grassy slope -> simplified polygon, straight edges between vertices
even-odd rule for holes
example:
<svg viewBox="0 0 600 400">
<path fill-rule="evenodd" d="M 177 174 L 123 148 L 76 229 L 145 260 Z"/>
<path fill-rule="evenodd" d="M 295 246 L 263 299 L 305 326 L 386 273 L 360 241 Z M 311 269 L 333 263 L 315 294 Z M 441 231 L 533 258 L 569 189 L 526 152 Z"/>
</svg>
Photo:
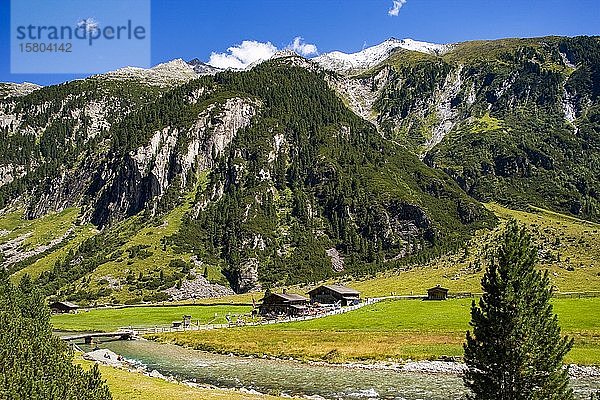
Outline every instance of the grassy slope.
<svg viewBox="0 0 600 400">
<path fill-rule="evenodd" d="M 146 246 L 154 254 L 147 258 L 128 258 L 126 253 L 116 260 L 105 263 L 95 270 L 92 274 L 91 288 L 96 289 L 100 286 L 99 281 L 105 276 L 124 277 L 127 270 L 146 273 L 161 268 L 168 272 L 169 262 L 173 259 L 183 259 L 188 262 L 191 256 L 182 254 L 174 254 L 170 247 L 163 249 L 161 242 L 164 237 L 171 235 L 179 229 L 183 215 L 191 208 L 190 200 L 183 203 L 165 216 L 163 224 L 157 227 L 153 226 L 147 226 L 142 228 L 129 238 L 121 248 L 114 250 L 123 252 L 136 245 Z M 22 213 L 16 212 L 4 216 L 0 221 L 0 230 L 11 230 L 7 235 L 0 237 L 0 241 L 6 241 L 25 234 L 32 233 L 24 242 L 25 248 L 30 248 L 40 244 L 44 244 L 65 233 L 68 228 L 73 225 L 78 213 L 78 209 L 69 209 L 57 214 L 53 214 L 34 220 L 21 220 Z M 66 245 L 56 249 L 13 275 L 12 280 L 16 281 L 26 272 L 34 276 L 39 275 L 42 271 L 51 269 L 56 261 L 63 258 L 69 250 L 74 250 L 87 238 L 97 233 L 90 225 L 84 227 L 76 227 L 73 236 Z M 135 216 L 121 223 L 119 230 L 126 231 L 141 220 L 141 216 Z M 131 296 L 125 292 L 121 293 L 117 292 L 114 298 L 122 300 Z M 214 279 L 218 271 L 212 271 Z"/>
<path fill-rule="evenodd" d="M 84 287 L 81 280 L 77 283 L 82 289 L 94 291 L 106 286 L 105 276 L 113 277 L 122 281 L 126 276 L 128 271 L 132 271 L 136 277 L 139 272 L 146 274 L 156 274 L 162 269 L 164 273 L 171 273 L 170 260 L 180 259 L 189 262 L 191 254 L 177 254 L 172 247 L 163 245 L 163 239 L 176 233 L 180 228 L 184 215 L 192 208 L 195 191 L 190 191 L 185 197 L 182 203 L 164 216 L 158 226 L 148 224 L 142 225 L 142 216 L 134 216 L 123 222 L 113 229 L 124 238 L 125 244 L 113 250 L 123 254 L 114 260 L 100 265 L 91 275 L 91 281 Z M 21 270 L 14 273 L 11 278 L 16 283 L 26 272 L 35 278 L 43 271 L 51 269 L 58 260 L 63 260 L 69 251 L 76 250 L 83 241 L 98 232 L 91 225 L 79 226 L 75 224 L 79 212 L 78 208 L 71 208 L 59 213 L 51 214 L 35 220 L 24 220 L 22 211 L 11 212 L 0 217 L 0 239 L 0 243 L 25 235 L 30 235 L 25 239 L 23 247 L 27 250 L 48 242 L 64 234 L 72 226 L 74 230 L 65 242 L 38 258 L 31 259 L 31 263 Z M 136 293 L 123 289 L 113 291 L 111 302 L 123 302 L 129 299 L 138 298 L 147 293 L 146 290 Z M 228 285 L 219 268 L 208 265 L 209 280 Z M 129 257 L 127 250 L 135 246 L 140 246 L 153 254 L 145 258 L 141 256 Z M 198 188 L 204 187 L 206 180 L 206 174 L 200 174 Z M 245 301 L 251 301 L 248 297 Z"/>
<path fill-rule="evenodd" d="M 98 232 L 93 226 L 87 225 L 86 226 L 76 227 L 73 235 L 64 246 L 61 246 L 48 254 L 40 258 L 31 264 L 11 275 L 11 280 L 14 282 L 18 282 L 24 274 L 28 274 L 34 278 L 38 277 L 43 271 L 50 270 L 56 262 L 65 258 L 69 251 L 75 251 L 80 246 L 82 242 L 96 234 Z"/>
<path fill-rule="evenodd" d="M 180 400 L 234 400 L 277 399 L 278 397 L 242 393 L 231 390 L 215 389 L 194 388 L 175 382 L 169 382 L 159 378 L 152 378 L 136 372 L 100 365 L 99 368 L 102 374 L 102 378 L 106 380 L 114 400 L 161 400 L 165 399 Z M 75 362 L 81 365 L 86 369 L 91 367 L 92 363 L 77 357 Z"/>
<path fill-rule="evenodd" d="M 333 361 L 404 359 L 425 359 L 436 358 L 442 355 L 461 356 L 464 334 L 468 327 L 470 304 L 469 298 L 442 302 L 427 302 L 415 300 L 388 301 L 345 314 L 309 321 L 257 327 L 237 328 L 204 332 L 171 333 L 153 336 L 163 341 L 174 342 L 205 350 L 228 353 L 269 355 Z M 587 299 L 554 299 L 555 308 L 564 332 L 576 338 L 575 349 L 567 356 L 567 361 L 583 364 L 600 364 L 600 321 L 595 310 L 600 306 L 600 298 Z"/>
<path fill-rule="evenodd" d="M 552 282 L 560 292 L 581 291 L 593 291 L 600 290 L 600 231 L 600 225 L 534 207 L 528 212 L 511 210 L 489 202 L 486 207 L 495 213 L 503 222 L 494 232 L 478 232 L 467 246 L 467 250 L 431 261 L 427 264 L 404 271 L 393 271 L 382 274 L 373 279 L 350 281 L 346 283 L 362 292 L 363 296 L 370 297 L 388 295 L 392 292 L 399 294 L 422 294 L 429 288 L 438 284 L 449 288 L 451 292 L 480 292 L 480 282 L 483 271 L 477 271 L 468 265 L 474 263 L 483 256 L 485 244 L 492 246 L 504 222 L 509 218 L 514 218 L 529 229 L 543 254 L 539 261 L 540 267 L 550 271 Z"/>
<path fill-rule="evenodd" d="M 41 245 L 50 243 L 54 239 L 64 235 L 71 226 L 72 228 L 79 213 L 79 208 L 69 208 L 57 213 L 50 213 L 43 217 L 32 220 L 23 219 L 23 211 L 15 211 L 4 215 L 0 217 L 0 230 L 8 231 L 6 234 L 0 237 L 0 243 L 4 243 L 8 241 L 24 235 L 28 235 L 23 244 L 25 249 L 29 250 Z"/>
<path fill-rule="evenodd" d="M 47 245 L 52 241 L 65 235 L 71 229 L 71 233 L 60 243 L 56 245 L 46 253 L 39 256 L 30 257 L 30 264 L 13 274 L 10 280 L 17 282 L 26 273 L 36 278 L 42 271 L 51 269 L 55 262 L 65 256 L 69 250 L 74 249 L 85 239 L 95 234 L 96 230 L 90 225 L 77 225 L 77 219 L 80 210 L 76 208 L 69 208 L 57 213 L 51 213 L 43 217 L 32 220 L 23 219 L 23 210 L 13 211 L 0 217 L 0 229 L 4 234 L 0 236 L 0 244 L 20 237 L 24 239 L 20 249 L 24 251 L 32 250 L 42 245 Z"/>
<path fill-rule="evenodd" d="M 22 224 L 28 221 L 23 220 L 23 213 L 20 209 L 9 213 L 5 214 L 0 217 L 0 230 L 7 231 L 6 234 L 14 230 Z M 3 235 L 0 241 L 3 243 L 10 239 L 8 236 Z"/>
<path fill-rule="evenodd" d="M 201 324 L 212 323 L 226 323 L 225 315 L 229 314 L 233 316 L 240 315 L 249 314 L 252 306 L 226 305 L 216 305 L 214 306 L 190 306 L 168 307 L 134 307 L 118 309 L 95 309 L 87 312 L 82 311 L 77 314 L 68 314 L 56 315 L 51 318 L 54 329 L 66 331 L 114 331 L 123 326 L 149 327 L 157 325 L 170 325 L 172 321 L 181 320 L 183 315 L 191 315 L 193 324 L 199 320 Z"/>
</svg>

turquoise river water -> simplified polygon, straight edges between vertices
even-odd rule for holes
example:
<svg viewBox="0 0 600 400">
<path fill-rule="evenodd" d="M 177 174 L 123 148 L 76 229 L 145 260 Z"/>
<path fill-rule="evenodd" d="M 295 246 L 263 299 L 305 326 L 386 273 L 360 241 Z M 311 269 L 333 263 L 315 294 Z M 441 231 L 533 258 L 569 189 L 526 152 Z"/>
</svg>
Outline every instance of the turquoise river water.
<svg viewBox="0 0 600 400">
<path fill-rule="evenodd" d="M 307 364 L 291 361 L 239 357 L 213 354 L 171 345 L 142 340 L 126 341 L 105 341 L 100 346 L 146 366 L 148 370 L 156 370 L 163 374 L 172 376 L 179 380 L 185 380 L 225 388 L 243 388 L 265 393 L 300 396 L 315 399 L 376 399 L 437 400 L 463 399 L 466 393 L 460 377 L 455 375 L 438 374 L 406 373 Z M 580 378 L 571 380 L 577 399 L 589 399 L 591 391 L 600 390 L 600 378 Z"/>
</svg>

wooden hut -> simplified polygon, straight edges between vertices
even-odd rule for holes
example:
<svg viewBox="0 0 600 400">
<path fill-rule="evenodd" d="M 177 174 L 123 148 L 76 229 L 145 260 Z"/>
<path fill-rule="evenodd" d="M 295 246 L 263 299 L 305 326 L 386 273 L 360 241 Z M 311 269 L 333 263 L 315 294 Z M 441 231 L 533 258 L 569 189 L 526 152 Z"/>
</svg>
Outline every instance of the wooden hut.
<svg viewBox="0 0 600 400">
<path fill-rule="evenodd" d="M 298 294 L 276 293 L 272 293 L 262 299 L 262 303 L 259 307 L 259 311 L 260 315 L 301 315 L 305 313 L 307 308 L 308 299 Z"/>
<path fill-rule="evenodd" d="M 343 306 L 358 304 L 360 300 L 360 292 L 354 289 L 340 285 L 322 285 L 316 288 L 315 288 L 308 292 L 311 303 L 330 304 L 339 304 Z"/>
<path fill-rule="evenodd" d="M 430 300 L 446 300 L 448 296 L 448 291 L 450 291 L 446 288 L 441 287 L 440 285 L 436 285 L 435 287 L 428 289 L 427 294 L 428 294 L 427 299 Z"/>
<path fill-rule="evenodd" d="M 58 301 L 50 304 L 50 308 L 52 313 L 55 314 L 70 313 L 74 313 L 78 310 L 79 306 L 73 303 L 66 301 Z"/>
</svg>

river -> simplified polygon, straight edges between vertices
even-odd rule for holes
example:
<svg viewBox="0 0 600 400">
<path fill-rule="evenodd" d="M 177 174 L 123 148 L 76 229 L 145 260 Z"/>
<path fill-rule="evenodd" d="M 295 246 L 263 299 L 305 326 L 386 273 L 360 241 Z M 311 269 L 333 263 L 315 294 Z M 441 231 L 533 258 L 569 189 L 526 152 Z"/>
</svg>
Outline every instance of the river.
<svg viewBox="0 0 600 400">
<path fill-rule="evenodd" d="M 239 357 L 213 354 L 171 345 L 142 340 L 125 341 L 117 340 L 103 342 L 100 346 L 144 365 L 149 371 L 156 370 L 165 375 L 170 375 L 179 380 L 186 380 L 226 388 L 243 388 L 264 393 L 283 395 L 305 396 L 316 399 L 378 399 L 437 400 L 464 399 L 465 389 L 459 376 L 442 374 L 404 373 L 398 372 L 306 364 L 292 361 Z M 573 378 L 572 383 L 577 399 L 588 400 L 591 392 L 600 389 L 600 378 Z"/>
</svg>

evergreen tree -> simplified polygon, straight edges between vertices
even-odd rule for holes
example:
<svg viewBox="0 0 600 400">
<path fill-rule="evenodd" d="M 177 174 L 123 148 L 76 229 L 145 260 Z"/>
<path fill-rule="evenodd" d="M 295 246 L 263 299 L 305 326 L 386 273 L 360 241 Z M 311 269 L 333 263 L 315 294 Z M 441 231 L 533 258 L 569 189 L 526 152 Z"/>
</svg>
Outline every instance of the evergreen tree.
<svg viewBox="0 0 600 400">
<path fill-rule="evenodd" d="M 470 399 L 535 400 L 540 399 L 573 399 L 573 392 L 568 386 L 568 371 L 563 366 L 563 358 L 572 347 L 573 341 L 561 336 L 557 318 L 550 303 L 552 292 L 547 272 L 541 273 L 534 268 L 537 252 L 532 245 L 530 236 L 514 220 L 509 222 L 498 249 L 492 257 L 482 280 L 483 294 L 478 306 L 473 300 L 471 312 L 471 324 L 473 332 L 467 331 L 464 356 L 468 369 L 464 376 L 464 382 L 471 391 Z"/>
<path fill-rule="evenodd" d="M 45 303 L 44 298 L 26 275 L 17 288 L 8 281 L 6 273 L 0 271 L 0 400 L 33 399 L 43 400 L 58 399 L 74 400 L 78 399 L 101 400 L 111 399 L 111 395 L 96 366 L 89 371 L 85 371 L 79 366 L 72 363 L 73 356 L 64 342 L 52 334 L 49 309 Z"/>
</svg>

